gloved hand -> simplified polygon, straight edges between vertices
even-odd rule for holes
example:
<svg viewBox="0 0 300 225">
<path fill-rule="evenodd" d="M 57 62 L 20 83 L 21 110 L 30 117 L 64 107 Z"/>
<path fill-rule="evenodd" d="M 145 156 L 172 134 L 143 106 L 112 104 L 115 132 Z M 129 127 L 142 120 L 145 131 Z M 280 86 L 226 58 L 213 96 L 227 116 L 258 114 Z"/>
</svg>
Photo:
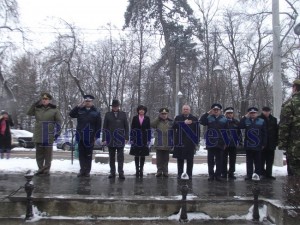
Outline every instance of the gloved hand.
<svg viewBox="0 0 300 225">
<path fill-rule="evenodd" d="M 60 135 L 59 134 L 55 134 L 54 137 L 55 142 Z"/>
</svg>

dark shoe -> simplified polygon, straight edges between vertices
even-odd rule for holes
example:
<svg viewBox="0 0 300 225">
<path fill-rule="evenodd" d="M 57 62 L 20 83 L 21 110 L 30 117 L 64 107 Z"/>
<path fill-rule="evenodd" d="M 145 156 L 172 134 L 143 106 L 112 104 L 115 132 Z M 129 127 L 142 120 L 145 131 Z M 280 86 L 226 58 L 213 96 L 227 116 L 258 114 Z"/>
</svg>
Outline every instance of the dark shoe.
<svg viewBox="0 0 300 225">
<path fill-rule="evenodd" d="M 162 175 L 161 171 L 160 173 L 158 173 L 154 176 L 158 177 L 161 177 Z"/>
<path fill-rule="evenodd" d="M 237 178 L 233 175 L 235 174 L 229 174 L 228 177 L 230 179 L 235 179 Z"/>
<path fill-rule="evenodd" d="M 124 180 L 125 180 L 125 178 L 124 174 L 119 174 L 119 179 Z"/>
<path fill-rule="evenodd" d="M 115 174 L 111 174 L 107 177 L 110 179 L 115 178 Z"/>
<path fill-rule="evenodd" d="M 252 177 L 248 177 L 248 176 L 243 179 L 246 181 L 251 181 L 252 179 Z"/>
<path fill-rule="evenodd" d="M 77 177 L 83 177 L 84 175 L 84 173 L 81 173 L 81 172 L 77 174 Z"/>
<path fill-rule="evenodd" d="M 140 175 L 140 172 L 138 170 L 135 175 L 137 179 Z"/>
<path fill-rule="evenodd" d="M 163 173 L 163 177 L 169 177 L 168 173 Z"/>
<path fill-rule="evenodd" d="M 227 175 L 221 175 L 221 178 L 226 179 L 227 179 Z"/>
<path fill-rule="evenodd" d="M 41 173 L 38 175 L 36 176 L 45 177 L 50 176 L 50 173 L 46 172 L 47 173 Z"/>
<path fill-rule="evenodd" d="M 90 177 L 90 173 L 86 173 L 85 172 L 84 177 Z"/>
<path fill-rule="evenodd" d="M 44 173 L 42 171 L 38 171 L 33 175 L 38 176 L 42 174 Z"/>
<path fill-rule="evenodd" d="M 139 176 L 142 177 L 143 177 L 143 171 L 141 171 L 143 170 L 139 171 Z"/>
<path fill-rule="evenodd" d="M 213 181 L 214 180 L 214 176 L 209 176 L 208 181 Z"/>
</svg>

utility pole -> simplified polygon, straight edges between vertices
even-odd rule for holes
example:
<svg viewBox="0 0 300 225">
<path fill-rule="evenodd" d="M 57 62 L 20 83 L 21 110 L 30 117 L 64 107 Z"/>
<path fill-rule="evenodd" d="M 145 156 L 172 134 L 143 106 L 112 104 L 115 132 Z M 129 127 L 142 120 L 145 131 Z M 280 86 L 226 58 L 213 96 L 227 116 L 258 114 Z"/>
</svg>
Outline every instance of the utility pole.
<svg viewBox="0 0 300 225">
<path fill-rule="evenodd" d="M 273 37 L 273 115 L 277 118 L 281 117 L 280 116 L 281 107 L 282 103 L 282 89 L 281 68 L 281 55 L 280 36 L 280 32 L 279 11 L 279 0 L 272 0 L 272 15 Z M 274 165 L 279 166 L 283 166 L 283 152 L 281 151 L 276 150 L 275 152 Z"/>
<path fill-rule="evenodd" d="M 279 119 L 282 102 L 282 88 L 281 69 L 281 54 L 280 37 L 280 33 L 279 12 L 279 0 L 272 0 L 272 15 L 273 37 L 273 114 L 277 119 L 278 117 Z"/>
</svg>

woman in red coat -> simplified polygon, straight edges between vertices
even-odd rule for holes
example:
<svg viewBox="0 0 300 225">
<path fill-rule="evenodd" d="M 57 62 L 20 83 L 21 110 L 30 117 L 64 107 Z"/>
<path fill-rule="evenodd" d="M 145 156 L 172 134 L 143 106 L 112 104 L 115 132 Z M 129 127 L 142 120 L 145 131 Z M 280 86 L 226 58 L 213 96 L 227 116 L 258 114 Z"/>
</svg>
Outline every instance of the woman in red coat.
<svg viewBox="0 0 300 225">
<path fill-rule="evenodd" d="M 145 160 L 145 156 L 149 156 L 149 145 L 151 138 L 150 118 L 146 115 L 147 111 L 147 107 L 141 105 L 137 107 L 137 111 L 138 115 L 134 116 L 132 120 L 131 127 L 130 138 L 131 144 L 130 155 L 135 155 L 136 177 L 143 177 L 143 169 Z"/>
<path fill-rule="evenodd" d="M 0 145 L 1 159 L 5 158 L 4 157 L 4 153 L 6 152 L 6 158 L 9 159 L 10 157 L 11 147 L 12 149 L 11 142 L 12 142 L 11 137 L 10 126 L 12 126 L 14 125 L 11 119 L 6 111 L 2 111 L 0 117 Z"/>
</svg>

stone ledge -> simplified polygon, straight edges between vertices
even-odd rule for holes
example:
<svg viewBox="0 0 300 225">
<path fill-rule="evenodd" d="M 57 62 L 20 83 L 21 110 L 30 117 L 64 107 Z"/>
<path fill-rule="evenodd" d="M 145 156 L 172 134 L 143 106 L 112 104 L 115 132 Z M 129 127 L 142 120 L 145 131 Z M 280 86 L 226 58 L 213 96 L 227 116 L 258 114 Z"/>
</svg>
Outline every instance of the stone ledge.
<svg viewBox="0 0 300 225">
<path fill-rule="evenodd" d="M 97 162 L 103 163 L 105 164 L 109 162 L 109 157 L 108 153 L 99 153 L 101 154 L 97 154 L 94 156 L 95 162 L 95 163 L 99 163 Z"/>
</svg>

